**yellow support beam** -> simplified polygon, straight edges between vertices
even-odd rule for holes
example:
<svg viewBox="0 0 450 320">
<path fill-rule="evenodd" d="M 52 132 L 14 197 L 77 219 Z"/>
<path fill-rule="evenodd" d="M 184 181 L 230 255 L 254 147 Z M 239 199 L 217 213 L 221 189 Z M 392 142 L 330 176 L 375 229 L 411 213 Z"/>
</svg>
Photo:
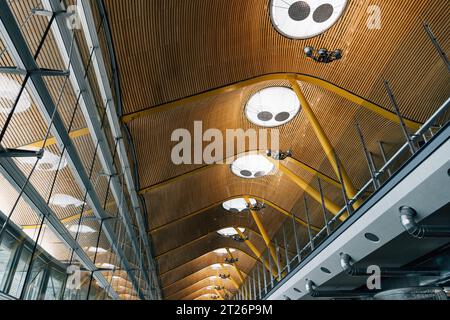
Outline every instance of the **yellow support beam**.
<svg viewBox="0 0 450 320">
<path fill-rule="evenodd" d="M 340 189 L 341 189 L 341 183 L 314 169 L 306 165 L 295 159 L 291 158 L 287 158 L 288 162 L 293 164 L 296 166 L 301 168 L 307 172 L 320 178 L 321 180 L 326 182 Z"/>
<path fill-rule="evenodd" d="M 230 85 L 203 93 L 198 94 L 193 96 L 143 110 L 126 115 L 122 117 L 122 122 L 127 123 L 141 117 L 147 116 L 171 110 L 179 107 L 188 106 L 194 106 L 194 103 L 204 99 L 227 93 L 236 91 L 246 87 L 264 82 L 276 80 L 289 80 L 294 79 L 298 81 L 306 82 L 323 88 L 376 114 L 395 123 L 400 123 L 395 113 L 388 110 L 362 97 L 323 79 L 311 75 L 294 73 L 275 73 L 265 75 L 242 81 L 238 83 Z M 407 119 L 405 119 L 405 123 L 409 128 L 417 130 L 421 127 L 421 123 Z"/>
<path fill-rule="evenodd" d="M 321 194 L 307 182 L 298 176 L 282 164 L 275 160 L 270 157 L 266 158 L 278 167 L 279 171 L 286 175 L 312 198 L 319 203 L 323 202 L 322 201 Z M 337 215 L 341 209 L 339 206 L 326 197 L 324 197 L 324 204 L 328 211 L 334 215 Z"/>
<path fill-rule="evenodd" d="M 44 147 L 43 143 L 44 145 L 44 140 L 38 141 L 25 146 L 20 147 L 22 148 L 29 148 L 33 147 L 38 148 L 43 148 L 51 146 L 57 144 L 56 138 L 52 137 L 48 139 L 47 140 Z M 85 136 L 90 134 L 89 129 L 87 128 L 82 128 L 82 129 L 71 131 L 69 134 L 70 138 L 74 139 L 75 138 Z"/>
<path fill-rule="evenodd" d="M 245 278 L 243 277 L 242 273 L 238 267 L 236 262 L 231 265 L 235 268 L 235 269 L 238 274 L 239 277 L 241 281 L 241 283 L 244 283 L 245 282 Z M 229 249 L 230 248 L 226 248 L 226 249 L 228 253 L 230 258 L 234 260 L 234 259 L 233 255 Z"/>
<path fill-rule="evenodd" d="M 306 115 L 325 153 L 337 176 L 341 175 L 346 192 L 349 199 L 352 199 L 356 196 L 357 192 L 350 179 L 343 165 L 339 165 L 335 156 L 335 151 L 329 139 L 317 118 L 299 85 L 296 78 L 291 78 L 290 81 L 292 87 L 299 99 L 301 104 L 302 110 Z M 340 167 L 341 174 L 339 174 L 339 169 Z"/>
<path fill-rule="evenodd" d="M 255 255 L 261 262 L 265 265 L 266 269 L 271 271 L 274 278 L 277 278 L 278 273 L 279 272 L 272 267 L 273 268 L 271 268 L 267 260 L 262 258 L 262 254 L 261 253 L 250 240 L 245 240 L 245 242 L 244 242 Z M 242 239 L 245 239 L 245 235 L 237 228 L 234 228 L 239 235 Z"/>
<path fill-rule="evenodd" d="M 214 289 L 214 292 L 218 295 L 216 296 L 220 297 L 221 300 L 224 300 L 224 298 L 222 294 L 216 289 Z"/>
<path fill-rule="evenodd" d="M 252 217 L 256 224 L 260 233 L 262 236 L 266 245 L 269 250 L 270 254 L 271 255 L 275 265 L 279 268 L 280 268 L 275 248 L 273 246 L 267 232 L 264 227 L 258 215 L 255 211 L 251 209 L 251 203 L 249 198 L 245 196 L 245 200 L 249 206 L 249 210 L 252 216 Z"/>
</svg>

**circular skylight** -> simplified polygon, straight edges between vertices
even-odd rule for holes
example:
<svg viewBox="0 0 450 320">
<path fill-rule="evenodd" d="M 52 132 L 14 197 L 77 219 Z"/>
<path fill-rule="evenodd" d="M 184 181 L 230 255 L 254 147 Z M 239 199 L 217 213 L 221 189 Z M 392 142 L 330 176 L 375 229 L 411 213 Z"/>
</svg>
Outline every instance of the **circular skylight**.
<svg viewBox="0 0 450 320">
<path fill-rule="evenodd" d="M 106 249 L 98 247 L 99 248 L 95 247 L 91 247 L 87 248 L 87 250 L 89 253 L 96 253 L 96 252 L 101 254 L 102 253 L 107 253 L 108 251 Z"/>
<path fill-rule="evenodd" d="M 81 207 L 84 203 L 84 202 L 80 200 L 69 195 L 63 194 L 54 194 L 50 199 L 49 205 L 50 204 L 51 205 L 58 206 L 64 208 L 66 208 L 70 206 Z"/>
<path fill-rule="evenodd" d="M 234 229 L 236 228 L 225 228 L 221 230 L 220 229 L 217 233 L 222 236 L 228 237 L 237 235 L 239 233 Z M 243 233 L 247 230 L 244 228 L 239 228 L 239 230 Z"/>
<path fill-rule="evenodd" d="M 245 110 L 246 116 L 250 122 L 262 127 L 275 127 L 283 125 L 289 122 L 297 115 L 300 110 L 300 103 L 296 94 L 292 89 L 285 87 L 270 87 L 261 90 L 252 96 L 247 103 Z"/>
<path fill-rule="evenodd" d="M 317 36 L 323 33 L 335 24 L 342 15 L 346 7 L 347 0 L 306 0 L 302 1 L 290 0 L 271 0 L 270 10 L 272 22 L 276 30 L 285 36 L 294 39 L 305 39 Z"/>
<path fill-rule="evenodd" d="M 237 198 L 224 202 L 222 205 L 225 210 L 233 212 L 241 212 L 247 209 L 247 203 L 245 199 L 243 198 Z M 254 199 L 249 199 L 252 205 L 256 205 L 257 203 L 258 202 Z"/>
<path fill-rule="evenodd" d="M 220 249 L 214 250 L 214 253 L 221 255 L 228 254 L 228 252 L 226 248 L 222 248 Z M 232 253 L 236 251 L 235 249 L 231 248 L 228 250 Z"/>
<path fill-rule="evenodd" d="M 0 113 L 5 114 L 9 114 L 13 107 L 15 101 L 21 89 L 21 84 L 3 75 L 0 75 L 0 101 L 5 102 L 5 103 L 1 105 L 6 105 L 9 107 L 0 106 Z M 15 109 L 15 113 L 19 113 L 23 112 L 27 110 L 31 107 L 31 100 L 26 90 L 24 90 Z"/>
<path fill-rule="evenodd" d="M 231 167 L 232 172 L 237 176 L 242 178 L 249 179 L 253 179 L 263 177 L 269 175 L 274 169 L 274 164 L 269 161 L 266 157 L 258 154 L 253 154 L 249 155 L 243 156 L 234 161 Z"/>
</svg>

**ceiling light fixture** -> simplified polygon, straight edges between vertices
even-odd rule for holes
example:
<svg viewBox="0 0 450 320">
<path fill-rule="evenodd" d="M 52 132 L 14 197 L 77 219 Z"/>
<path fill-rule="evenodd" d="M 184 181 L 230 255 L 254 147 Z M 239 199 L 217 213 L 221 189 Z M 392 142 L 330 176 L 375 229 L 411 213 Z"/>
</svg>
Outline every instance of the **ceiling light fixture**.
<svg viewBox="0 0 450 320">
<path fill-rule="evenodd" d="M 316 50 L 312 47 L 309 46 L 304 49 L 304 52 L 307 57 L 310 58 L 315 61 L 321 63 L 330 63 L 334 61 L 339 60 L 342 58 L 342 51 L 338 49 L 331 51 L 328 50 L 324 48 L 317 50 Z"/>
<path fill-rule="evenodd" d="M 225 210 L 232 212 L 241 212 L 245 210 L 247 210 L 247 203 L 245 199 L 243 198 L 237 198 L 224 202 L 222 205 Z M 249 199 L 249 200 L 252 205 L 256 205 L 257 201 L 254 199 Z"/>
<path fill-rule="evenodd" d="M 88 249 L 87 247 L 87 252 L 92 253 L 97 253 L 95 252 L 102 254 L 102 253 L 106 253 L 109 252 L 105 249 L 100 247 L 89 247 Z"/>
<path fill-rule="evenodd" d="M 250 154 L 241 157 L 234 161 L 231 167 L 232 173 L 241 178 L 248 179 L 254 179 L 263 177 L 268 175 L 273 172 L 275 167 L 273 163 L 268 160 L 265 156 L 257 154 Z"/>
<path fill-rule="evenodd" d="M 291 88 L 283 87 L 269 87 L 259 91 L 251 97 L 247 103 L 245 110 L 245 114 L 249 121 L 256 125 L 263 127 L 275 127 L 283 125 L 289 122 L 297 115 L 300 110 L 300 103 L 296 94 Z"/>
<path fill-rule="evenodd" d="M 333 26 L 339 20 L 346 8 L 347 0 L 306 0 L 302 1 L 288 0 L 271 0 L 270 7 L 270 14 L 273 25 L 278 32 L 284 36 L 293 39 L 306 39 L 314 37 L 323 33 Z"/>
</svg>

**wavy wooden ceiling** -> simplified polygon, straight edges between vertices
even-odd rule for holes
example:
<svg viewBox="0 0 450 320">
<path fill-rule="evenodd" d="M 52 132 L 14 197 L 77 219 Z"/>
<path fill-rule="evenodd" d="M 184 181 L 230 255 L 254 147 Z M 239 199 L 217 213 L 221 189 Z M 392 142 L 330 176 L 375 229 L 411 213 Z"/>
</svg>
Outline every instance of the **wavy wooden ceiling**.
<svg viewBox="0 0 450 320">
<path fill-rule="evenodd" d="M 275 31 L 269 17 L 268 0 L 202 0 L 190 1 L 168 0 L 105 0 L 120 72 L 124 114 L 149 109 L 248 79 L 272 73 L 302 73 L 319 77 L 376 103 L 388 110 L 392 109 L 383 86 L 383 79 L 389 80 L 405 117 L 422 123 L 447 99 L 450 92 L 450 75 L 423 29 L 422 21 L 428 22 L 446 51 L 450 50 L 448 17 L 441 13 L 449 9 L 445 1 L 426 0 L 397 2 L 384 0 L 351 0 L 344 15 L 335 26 L 313 39 L 296 41 L 285 38 Z M 264 87 L 289 84 L 281 79 L 264 82 L 141 117 L 128 123 L 135 146 L 141 188 L 156 187 L 144 194 L 149 216 L 149 233 L 153 240 L 165 296 L 174 299 L 195 299 L 209 290 L 202 290 L 205 267 L 224 260 L 210 251 L 227 246 L 238 248 L 243 271 L 249 272 L 256 261 L 246 246 L 218 236 L 215 232 L 225 226 L 241 226 L 257 230 L 248 215 L 234 215 L 223 210 L 219 203 L 225 199 L 245 195 L 257 196 L 266 199 L 304 219 L 303 192 L 282 174 L 251 181 L 239 179 L 231 174 L 229 167 L 222 165 L 212 166 L 170 183 L 159 184 L 202 167 L 198 165 L 173 165 L 170 156 L 174 144 L 169 140 L 174 129 L 185 128 L 193 132 L 193 121 L 202 121 L 204 129 L 257 128 L 244 117 L 244 105 L 252 94 Z M 360 123 L 370 149 L 378 165 L 382 163 L 377 141 L 384 141 L 390 153 L 404 141 L 397 125 L 357 105 L 314 85 L 301 83 L 307 98 L 337 151 L 356 187 L 360 187 L 370 178 L 362 151 L 354 146 L 360 144 L 355 128 L 356 120 Z M 296 159 L 332 177 L 336 178 L 304 114 L 300 113 L 293 121 L 281 128 L 281 150 L 292 150 Z M 344 59 L 331 64 L 318 64 L 304 57 L 303 48 L 308 45 L 344 50 Z M 263 210 L 263 223 L 270 226 L 270 236 L 275 236 L 286 217 L 272 209 Z M 368 5 L 379 5 L 382 11 L 382 30 L 369 30 L 366 26 Z M 327 184 L 324 192 L 337 203 L 342 204 L 340 191 Z M 324 224 L 318 206 L 312 202 L 312 223 L 319 227 Z M 249 236 L 260 250 L 264 250 L 264 243 L 259 235 L 250 231 Z M 289 168 L 308 181 L 315 179 L 312 175 L 289 164 Z M 302 241 L 306 241 L 306 232 L 301 232 Z"/>
</svg>

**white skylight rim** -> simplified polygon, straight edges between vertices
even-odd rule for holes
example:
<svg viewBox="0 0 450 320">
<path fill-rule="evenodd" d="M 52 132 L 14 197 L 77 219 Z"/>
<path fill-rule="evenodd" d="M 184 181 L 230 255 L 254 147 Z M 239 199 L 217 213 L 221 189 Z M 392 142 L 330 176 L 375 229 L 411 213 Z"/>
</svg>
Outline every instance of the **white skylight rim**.
<svg viewBox="0 0 450 320">
<path fill-rule="evenodd" d="M 319 35 L 325 32 L 334 25 L 335 25 L 343 14 L 347 6 L 347 0 L 306 0 L 302 1 L 292 0 L 270 0 L 270 13 L 272 24 L 277 31 L 284 36 L 293 39 L 308 39 Z"/>
<path fill-rule="evenodd" d="M 247 203 L 245 199 L 243 198 L 237 198 L 224 202 L 222 205 L 223 208 L 228 211 L 233 212 L 242 212 L 247 209 Z M 252 205 L 256 205 L 257 203 L 258 202 L 254 199 L 249 199 L 249 200 Z"/>
<path fill-rule="evenodd" d="M 226 248 L 222 248 L 212 251 L 216 254 L 221 255 L 228 254 L 228 252 Z M 231 253 L 236 252 L 236 249 L 230 248 L 229 249 L 229 250 Z"/>
<path fill-rule="evenodd" d="M 218 231 L 217 233 L 222 236 L 227 237 L 238 235 L 238 232 L 234 229 L 236 228 L 231 227 L 229 228 L 225 228 Z M 240 227 L 239 230 L 243 233 L 247 230 L 245 229 Z"/>
<path fill-rule="evenodd" d="M 235 160 L 231 166 L 232 173 L 241 178 L 248 179 L 255 179 L 267 176 L 273 172 L 276 166 L 271 162 L 264 156 L 259 154 L 249 154 L 239 158 Z"/>
<path fill-rule="evenodd" d="M 12 111 L 14 103 L 21 90 L 21 84 L 14 80 L 4 75 L 0 75 L 0 100 L 7 100 L 9 107 L 0 106 L 0 114 L 8 114 Z M 31 99 L 26 89 L 23 91 L 17 104 L 15 111 L 16 114 L 24 112 L 31 108 Z"/>
<path fill-rule="evenodd" d="M 301 109 L 300 103 L 296 94 L 291 88 L 278 86 L 263 89 L 254 94 L 247 103 L 245 109 L 245 115 L 250 122 L 258 126 L 269 128 L 278 127 L 287 124 L 295 118 Z"/>
</svg>

